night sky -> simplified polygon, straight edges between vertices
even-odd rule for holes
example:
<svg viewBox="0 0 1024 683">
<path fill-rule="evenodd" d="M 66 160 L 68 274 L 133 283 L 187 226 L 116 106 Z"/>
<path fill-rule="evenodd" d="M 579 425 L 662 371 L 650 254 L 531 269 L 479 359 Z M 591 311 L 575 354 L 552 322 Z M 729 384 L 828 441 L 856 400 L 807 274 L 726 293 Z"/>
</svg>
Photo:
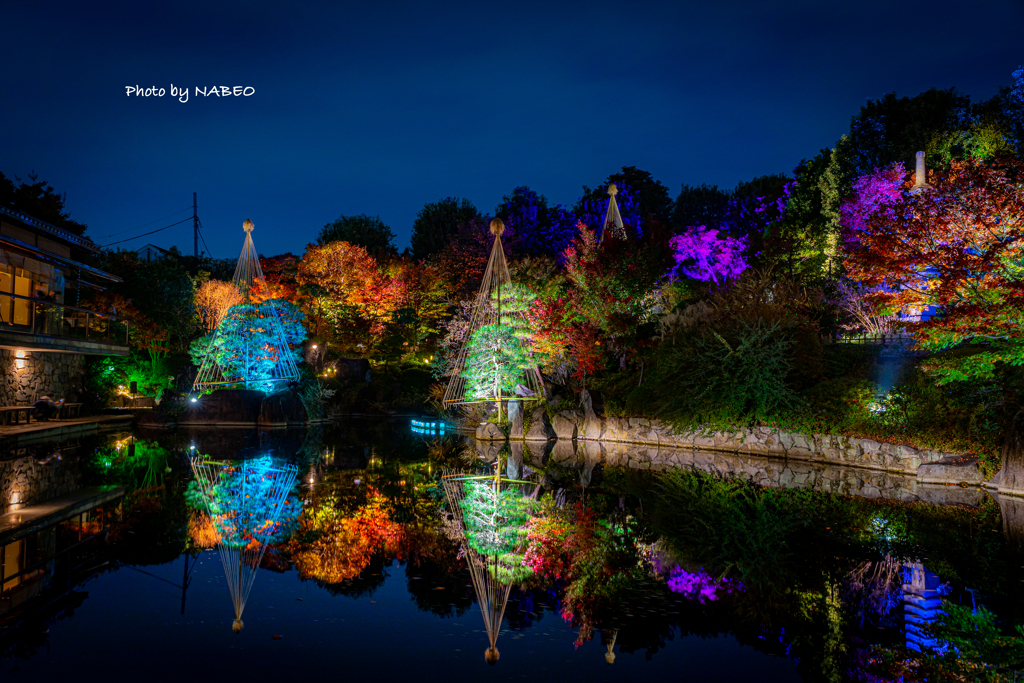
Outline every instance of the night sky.
<svg viewBox="0 0 1024 683">
<path fill-rule="evenodd" d="M 594 186 L 626 164 L 649 171 L 676 195 L 681 183 L 732 186 L 757 175 L 784 172 L 836 141 L 866 98 L 954 86 L 975 99 L 992 97 L 1024 60 L 1024 3 L 1020 0 L 772 2 L 411 3 L 147 2 L 3 2 L 0 11 L 4 32 L 0 172 L 24 178 L 33 170 L 66 196 L 72 218 L 90 225 L 87 235 L 103 245 L 190 217 L 192 192 L 197 192 L 206 241 L 214 257 L 237 257 L 245 217 L 256 222 L 255 244 L 262 253 L 301 252 L 323 225 L 341 214 L 376 213 L 397 233 L 399 249 L 407 245 L 413 219 L 423 204 L 448 196 L 466 197 L 488 213 L 517 185 L 527 185 L 556 203 L 572 205 L 585 185 Z M 122 244 L 133 249 L 148 242 L 192 251 L 191 222 Z M 195 97 L 195 87 L 251 86 L 250 97 Z M 128 85 L 164 87 L 164 97 L 127 97 Z M 171 85 L 190 89 L 185 104 L 170 96 Z"/>
</svg>

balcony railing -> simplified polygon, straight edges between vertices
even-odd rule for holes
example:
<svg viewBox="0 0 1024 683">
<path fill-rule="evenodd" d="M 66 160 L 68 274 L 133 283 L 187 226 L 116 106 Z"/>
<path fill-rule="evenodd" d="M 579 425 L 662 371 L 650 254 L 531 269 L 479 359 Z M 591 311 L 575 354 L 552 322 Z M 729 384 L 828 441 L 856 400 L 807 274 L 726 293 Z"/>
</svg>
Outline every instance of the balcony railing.
<svg viewBox="0 0 1024 683">
<path fill-rule="evenodd" d="M 28 297 L 11 293 L 0 293 L 0 331 L 50 336 L 60 338 L 128 345 L 128 321 L 109 313 L 103 313 L 33 297 Z"/>
</svg>

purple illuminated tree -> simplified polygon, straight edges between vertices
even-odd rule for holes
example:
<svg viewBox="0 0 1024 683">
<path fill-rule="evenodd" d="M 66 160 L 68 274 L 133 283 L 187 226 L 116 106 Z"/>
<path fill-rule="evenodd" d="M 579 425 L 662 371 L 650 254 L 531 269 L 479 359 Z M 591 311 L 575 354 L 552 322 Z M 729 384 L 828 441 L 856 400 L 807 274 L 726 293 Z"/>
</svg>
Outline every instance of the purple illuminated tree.
<svg viewBox="0 0 1024 683">
<path fill-rule="evenodd" d="M 741 274 L 748 267 L 745 258 L 746 238 L 719 237 L 719 230 L 699 226 L 670 239 L 669 244 L 673 250 L 676 264 L 671 271 L 702 281 L 711 281 L 717 284 Z"/>
<path fill-rule="evenodd" d="M 879 212 L 890 218 L 895 207 L 902 201 L 904 193 L 904 170 L 901 163 L 895 163 L 857 178 L 852 184 L 852 195 L 840 205 L 840 221 L 846 241 L 857 240 L 859 234 L 864 231 L 870 218 Z"/>
</svg>

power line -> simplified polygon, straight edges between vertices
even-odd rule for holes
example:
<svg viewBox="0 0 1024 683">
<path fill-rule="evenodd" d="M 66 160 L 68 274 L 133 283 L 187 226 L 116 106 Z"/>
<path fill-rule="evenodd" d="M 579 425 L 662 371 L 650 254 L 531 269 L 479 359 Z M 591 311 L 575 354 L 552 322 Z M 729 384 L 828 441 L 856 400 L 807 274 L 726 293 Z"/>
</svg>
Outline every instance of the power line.
<svg viewBox="0 0 1024 683">
<path fill-rule="evenodd" d="M 202 234 L 201 230 L 202 224 L 200 220 L 198 222 L 200 229 L 198 232 L 200 239 L 202 242 L 209 258 L 212 258 L 212 254 L 209 249 L 209 248 L 205 242 L 205 239 Z"/>
<path fill-rule="evenodd" d="M 173 212 L 168 215 L 138 226 L 122 231 L 99 237 L 98 239 L 103 239 L 133 231 L 140 228 L 145 227 L 154 223 L 162 221 L 175 215 L 192 208 L 193 207 L 186 207 L 188 208 Z"/>
<path fill-rule="evenodd" d="M 159 229 L 128 238 L 104 245 L 102 245 L 104 248 L 139 238 L 145 236 L 153 234 L 193 219 L 194 217 L 190 216 L 185 219 Z"/>
</svg>

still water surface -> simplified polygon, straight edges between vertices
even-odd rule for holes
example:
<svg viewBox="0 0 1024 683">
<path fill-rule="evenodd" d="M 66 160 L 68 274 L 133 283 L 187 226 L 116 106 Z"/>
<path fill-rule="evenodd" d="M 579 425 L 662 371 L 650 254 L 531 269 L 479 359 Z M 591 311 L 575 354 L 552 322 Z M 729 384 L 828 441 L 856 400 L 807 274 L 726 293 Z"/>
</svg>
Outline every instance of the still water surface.
<svg viewBox="0 0 1024 683">
<path fill-rule="evenodd" d="M 806 492 L 800 500 L 749 500 L 746 493 L 663 483 L 665 475 L 585 462 L 585 455 L 556 462 L 549 452 L 496 453 L 500 465 L 531 485 L 527 497 L 550 501 L 531 513 L 566 520 L 589 519 L 595 531 L 569 553 L 595 553 L 594 576 L 583 576 L 582 565 L 561 572 L 538 560 L 533 574 L 514 583 L 495 644 L 501 658 L 491 667 L 484 658 L 490 642 L 466 558 L 466 532 L 453 523 L 437 476 L 453 468 L 489 474 L 495 454 L 459 439 L 423 437 L 401 422 L 362 422 L 315 431 L 263 433 L 205 431 L 115 436 L 61 448 L 59 460 L 44 452 L 11 454 L 6 463 L 33 456 L 36 470 L 63 468 L 76 487 L 118 484 L 127 490 L 120 514 L 67 565 L 68 586 L 57 561 L 32 600 L 0 614 L 0 679 L 21 681 L 108 681 L 119 675 L 161 680 L 267 679 L 286 676 L 344 676 L 359 680 L 462 680 L 473 674 L 495 680 L 537 679 L 743 681 L 856 680 L 865 647 L 907 644 L 907 604 L 927 581 L 955 600 L 969 590 L 1012 614 L 1016 601 L 1011 577 L 996 581 L 1013 563 L 996 502 L 982 498 L 958 507 L 869 502 Z M 297 480 L 288 497 L 295 510 L 273 536 L 244 605 L 244 630 L 233 633 L 234 609 L 221 557 L 201 523 L 210 514 L 197 495 L 191 458 L 235 467 L 269 455 L 281 466 L 295 465 Z"/>
</svg>

